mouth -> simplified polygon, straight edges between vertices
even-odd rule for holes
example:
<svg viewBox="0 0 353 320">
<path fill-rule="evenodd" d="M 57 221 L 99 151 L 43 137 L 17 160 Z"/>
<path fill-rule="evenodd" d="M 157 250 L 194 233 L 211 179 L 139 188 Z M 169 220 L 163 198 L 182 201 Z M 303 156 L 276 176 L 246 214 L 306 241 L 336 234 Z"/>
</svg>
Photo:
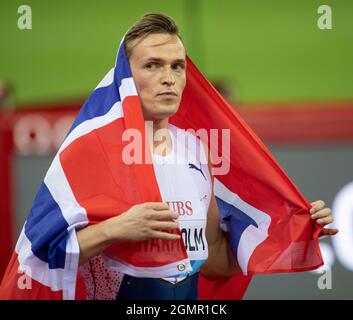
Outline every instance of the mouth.
<svg viewBox="0 0 353 320">
<path fill-rule="evenodd" d="M 157 94 L 157 96 L 168 97 L 177 97 L 177 94 L 175 92 L 171 91 L 167 91 L 165 92 L 164 92 Z"/>
</svg>

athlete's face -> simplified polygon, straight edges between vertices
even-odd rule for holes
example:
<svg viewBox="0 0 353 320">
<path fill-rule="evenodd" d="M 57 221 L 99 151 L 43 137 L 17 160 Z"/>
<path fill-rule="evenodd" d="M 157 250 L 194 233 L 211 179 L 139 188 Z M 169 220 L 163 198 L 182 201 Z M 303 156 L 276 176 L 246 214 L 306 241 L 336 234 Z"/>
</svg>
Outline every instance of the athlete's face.
<svg viewBox="0 0 353 320">
<path fill-rule="evenodd" d="M 186 76 L 185 71 L 186 67 L 185 52 L 184 46 L 178 36 L 162 33 L 164 34 L 153 34 L 148 36 L 138 43 L 132 50 L 129 61 L 144 115 L 145 120 L 160 120 L 168 118 L 177 112 L 181 100 L 182 94 L 186 81 Z"/>
</svg>

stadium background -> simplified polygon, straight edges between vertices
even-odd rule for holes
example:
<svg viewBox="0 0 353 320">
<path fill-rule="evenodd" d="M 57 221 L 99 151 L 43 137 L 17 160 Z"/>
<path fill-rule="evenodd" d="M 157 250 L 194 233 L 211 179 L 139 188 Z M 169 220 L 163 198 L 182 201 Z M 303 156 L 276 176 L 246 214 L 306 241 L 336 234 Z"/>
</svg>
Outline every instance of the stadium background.
<svg viewBox="0 0 353 320">
<path fill-rule="evenodd" d="M 269 147 L 277 159 L 308 200 L 323 198 L 331 207 L 338 192 L 353 179 L 353 2 L 341 0 L 331 1 L 229 1 L 225 0 L 161 1 L 27 1 L 32 10 L 32 30 L 17 29 L 18 8 L 23 2 L 4 0 L 0 4 L 0 80 L 7 81 L 14 89 L 15 104 L 0 111 L 1 203 L 1 216 L 11 213 L 11 233 L 6 224 L 2 224 L 1 241 L 5 241 L 5 234 L 15 240 L 31 205 L 34 196 L 53 156 L 60 133 L 82 102 L 114 63 L 116 51 L 122 36 L 129 26 L 146 11 L 158 11 L 171 15 L 178 23 L 189 55 L 204 74 L 213 82 L 225 82 L 234 93 L 232 103 Z M 250 299 L 266 298 L 283 299 L 313 298 L 318 299 L 353 298 L 353 204 L 339 218 L 341 232 L 334 241 L 325 238 L 321 241 L 326 264 L 332 265 L 332 289 L 319 290 L 318 283 L 321 273 L 284 274 L 255 276 L 245 298 Z M 318 7 L 324 3 L 332 8 L 333 30 L 321 30 L 317 27 Z M 2 269 L 8 255 L 5 242 L 2 246 L 0 261 Z M 353 203 L 353 193 L 346 197 L 348 203 Z"/>
</svg>

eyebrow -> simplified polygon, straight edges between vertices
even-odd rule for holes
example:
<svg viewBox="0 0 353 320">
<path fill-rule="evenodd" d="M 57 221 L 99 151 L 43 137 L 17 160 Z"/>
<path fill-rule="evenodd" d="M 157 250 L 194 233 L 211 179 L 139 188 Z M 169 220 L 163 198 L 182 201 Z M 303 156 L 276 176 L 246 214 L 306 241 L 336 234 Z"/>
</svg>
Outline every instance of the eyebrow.
<svg viewBox="0 0 353 320">
<path fill-rule="evenodd" d="M 153 62 L 164 63 L 165 61 L 164 59 L 153 57 L 151 57 L 147 59 L 146 58 L 145 63 L 149 62 Z M 177 59 L 172 62 L 174 63 L 181 63 L 186 64 L 186 60 L 184 59 Z"/>
</svg>

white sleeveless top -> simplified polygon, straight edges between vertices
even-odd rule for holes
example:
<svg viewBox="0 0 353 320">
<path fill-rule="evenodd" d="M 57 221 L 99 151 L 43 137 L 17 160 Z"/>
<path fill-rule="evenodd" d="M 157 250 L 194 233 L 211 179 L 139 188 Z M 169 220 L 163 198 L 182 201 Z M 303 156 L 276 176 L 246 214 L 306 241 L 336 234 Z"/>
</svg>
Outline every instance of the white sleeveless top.
<svg viewBox="0 0 353 320">
<path fill-rule="evenodd" d="M 182 236 L 192 268 L 191 272 L 184 273 L 174 277 L 162 278 L 165 280 L 175 283 L 198 271 L 208 256 L 208 248 L 205 233 L 207 214 L 211 197 L 212 187 L 211 179 L 207 163 L 207 159 L 203 144 L 197 137 L 190 133 L 173 125 L 169 124 L 168 127 L 172 142 L 172 150 L 167 156 L 163 156 L 152 154 L 154 169 L 157 180 L 163 201 L 168 203 L 170 210 L 178 212 L 179 214 L 178 220 Z"/>
</svg>

